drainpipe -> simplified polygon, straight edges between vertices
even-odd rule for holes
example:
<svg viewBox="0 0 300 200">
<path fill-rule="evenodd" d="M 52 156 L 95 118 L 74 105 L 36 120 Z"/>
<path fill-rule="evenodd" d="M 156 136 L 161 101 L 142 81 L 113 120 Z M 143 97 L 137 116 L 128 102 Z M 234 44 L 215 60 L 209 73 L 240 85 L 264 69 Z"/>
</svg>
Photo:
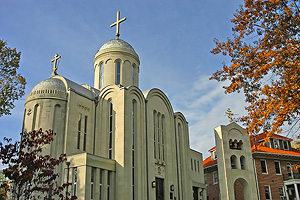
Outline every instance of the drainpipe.
<svg viewBox="0 0 300 200">
<path fill-rule="evenodd" d="M 255 159 L 252 157 L 253 162 L 253 166 L 255 175 L 256 182 L 255 180 L 257 189 L 258 200 L 260 200 L 260 194 L 258 181 L 256 167 L 255 163 Z"/>
</svg>

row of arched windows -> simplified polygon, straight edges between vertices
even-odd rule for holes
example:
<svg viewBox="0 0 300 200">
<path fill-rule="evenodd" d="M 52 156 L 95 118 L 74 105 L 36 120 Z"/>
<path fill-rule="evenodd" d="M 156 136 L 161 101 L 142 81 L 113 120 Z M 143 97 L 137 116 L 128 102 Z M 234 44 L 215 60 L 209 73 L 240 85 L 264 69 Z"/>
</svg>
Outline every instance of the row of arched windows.
<svg viewBox="0 0 300 200">
<path fill-rule="evenodd" d="M 244 169 L 242 170 L 246 169 L 245 157 L 243 156 L 241 156 L 239 160 L 240 160 L 239 164 L 240 164 L 238 167 L 237 157 L 234 155 L 233 155 L 230 157 L 231 169 Z"/>
<path fill-rule="evenodd" d="M 153 114 L 153 126 L 154 150 L 154 158 L 160 160 L 164 161 L 165 157 L 165 146 L 164 148 L 165 142 L 165 128 L 164 115 L 158 112 L 154 111 Z"/>
<path fill-rule="evenodd" d="M 232 149 L 237 150 L 241 150 L 243 146 L 243 142 L 241 140 L 237 141 L 236 139 L 234 140 L 230 139 L 229 142 L 229 148 Z"/>
<path fill-rule="evenodd" d="M 121 66 L 121 61 L 117 60 L 116 62 L 115 60 L 115 65 L 116 69 L 115 67 L 116 72 L 115 83 L 117 85 L 121 83 L 121 71 L 122 73 Z M 100 63 L 100 83 L 102 88 L 104 85 L 104 70 L 105 66 L 104 63 Z M 134 63 L 132 66 L 132 73 L 131 77 L 132 77 L 131 79 L 132 85 L 135 85 L 135 81 L 136 77 L 135 73 L 136 69 L 135 71 L 136 66 Z"/>
</svg>

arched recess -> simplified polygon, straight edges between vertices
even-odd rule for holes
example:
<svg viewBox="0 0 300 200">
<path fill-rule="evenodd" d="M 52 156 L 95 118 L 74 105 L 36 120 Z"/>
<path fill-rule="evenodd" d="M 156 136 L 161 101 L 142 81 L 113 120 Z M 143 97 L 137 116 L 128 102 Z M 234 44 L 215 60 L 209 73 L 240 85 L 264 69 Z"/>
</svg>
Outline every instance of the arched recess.
<svg viewBox="0 0 300 200">
<path fill-rule="evenodd" d="M 245 170 L 246 168 L 246 161 L 244 156 L 241 156 L 240 159 L 240 165 L 242 166 L 240 166 L 242 170 Z"/>
<path fill-rule="evenodd" d="M 161 90 L 155 88 L 144 92 L 143 93 L 145 97 L 146 101 L 151 101 L 151 97 L 152 98 L 156 96 L 159 97 L 163 101 L 167 108 L 169 115 L 172 116 L 174 115 L 173 109 L 171 104 L 168 98 Z"/>
<path fill-rule="evenodd" d="M 233 154 L 230 158 L 231 165 L 231 169 L 237 169 L 237 157 L 234 155 Z"/>
<path fill-rule="evenodd" d="M 122 67 L 123 67 L 121 63 L 122 63 L 122 60 L 118 59 L 116 60 L 115 61 L 115 73 L 116 71 L 115 76 L 115 83 L 116 85 L 121 84 L 122 78 Z"/>
<path fill-rule="evenodd" d="M 246 180 L 242 178 L 239 178 L 235 180 L 234 185 L 234 194 L 235 200 L 247 200 L 253 197 L 250 197 L 250 190 L 249 185 Z"/>
<path fill-rule="evenodd" d="M 39 103 L 38 105 L 37 103 L 34 108 L 32 123 L 32 131 L 34 130 L 38 130 L 40 128 L 39 125 L 40 108 L 40 107 Z"/>
</svg>

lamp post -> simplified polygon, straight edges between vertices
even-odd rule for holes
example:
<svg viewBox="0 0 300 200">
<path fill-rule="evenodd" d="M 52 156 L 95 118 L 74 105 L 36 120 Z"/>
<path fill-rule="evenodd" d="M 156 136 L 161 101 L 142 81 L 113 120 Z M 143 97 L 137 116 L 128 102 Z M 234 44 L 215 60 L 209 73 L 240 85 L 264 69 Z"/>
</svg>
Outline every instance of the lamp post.
<svg viewBox="0 0 300 200">
<path fill-rule="evenodd" d="M 66 195 L 66 200 L 68 195 L 68 191 L 69 177 L 69 171 L 70 167 L 69 169 L 70 163 L 71 162 L 66 162 L 67 168 L 67 182 Z"/>
</svg>

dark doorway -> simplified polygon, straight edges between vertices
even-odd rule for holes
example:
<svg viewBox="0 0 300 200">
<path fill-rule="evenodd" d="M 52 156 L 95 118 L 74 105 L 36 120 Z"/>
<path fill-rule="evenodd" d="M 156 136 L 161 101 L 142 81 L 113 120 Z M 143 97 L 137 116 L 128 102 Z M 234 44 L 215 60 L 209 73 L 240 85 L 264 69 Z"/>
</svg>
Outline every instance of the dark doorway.
<svg viewBox="0 0 300 200">
<path fill-rule="evenodd" d="M 193 187 L 193 200 L 199 200 L 198 196 L 199 192 L 199 188 L 197 187 Z"/>
<path fill-rule="evenodd" d="M 159 178 L 157 178 L 155 179 L 156 185 L 156 200 L 164 200 L 164 180 Z"/>
</svg>

